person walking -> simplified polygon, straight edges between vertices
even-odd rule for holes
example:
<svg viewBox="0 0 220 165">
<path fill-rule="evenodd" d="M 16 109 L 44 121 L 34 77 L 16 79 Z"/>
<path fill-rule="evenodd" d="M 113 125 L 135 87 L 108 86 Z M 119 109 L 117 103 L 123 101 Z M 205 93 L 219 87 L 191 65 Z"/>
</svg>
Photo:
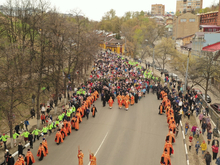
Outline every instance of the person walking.
<svg viewBox="0 0 220 165">
<path fill-rule="evenodd" d="M 198 126 L 194 125 L 191 130 L 192 134 L 193 132 L 193 137 L 194 137 L 196 133 L 196 129 L 197 127 Z"/>
<path fill-rule="evenodd" d="M 215 164 L 218 165 L 220 165 L 220 155 L 216 160 Z"/>
<path fill-rule="evenodd" d="M 31 134 L 27 131 L 24 132 L 20 135 L 25 137 L 24 138 L 25 144 L 28 140 L 28 135 Z"/>
<path fill-rule="evenodd" d="M 32 133 L 34 136 L 34 143 L 35 141 L 36 137 L 38 141 L 39 140 L 39 136 L 40 138 L 39 133 L 40 132 L 42 132 L 36 128 L 35 128 Z"/>
<path fill-rule="evenodd" d="M 197 156 L 198 154 L 199 149 L 200 147 L 199 142 L 198 140 L 195 146 Z"/>
<path fill-rule="evenodd" d="M 86 115 L 88 121 L 90 111 L 88 107 L 86 110 Z"/>
<path fill-rule="evenodd" d="M 189 128 L 189 123 L 187 121 L 185 124 L 185 135 L 187 135 L 187 132 Z"/>
<path fill-rule="evenodd" d="M 30 111 L 31 116 L 32 120 L 35 116 L 35 111 L 33 107 L 32 107 Z"/>
<path fill-rule="evenodd" d="M 210 130 L 207 134 L 208 145 L 209 145 L 211 141 L 212 131 Z"/>
<path fill-rule="evenodd" d="M 30 148 L 34 149 L 33 148 L 33 138 L 34 140 L 33 135 L 31 131 L 28 136 L 28 140 L 30 144 Z"/>
<path fill-rule="evenodd" d="M 207 145 L 204 140 L 203 140 L 202 144 L 200 145 L 202 152 L 202 156 L 204 154 L 207 149 Z"/>
<path fill-rule="evenodd" d="M 35 160 L 33 155 L 31 151 L 30 150 L 29 148 L 25 157 L 25 159 L 26 165 L 31 165 L 36 162 L 35 161 Z"/>
<path fill-rule="evenodd" d="M 0 140 L 2 140 L 4 144 L 4 149 L 6 150 L 7 149 L 7 145 L 6 145 L 8 137 L 9 138 L 11 137 L 9 136 L 4 133 L 1 137 Z"/>
<path fill-rule="evenodd" d="M 8 163 L 7 165 L 14 165 L 15 161 L 11 154 L 9 154 Z"/>
<path fill-rule="evenodd" d="M 20 132 L 22 132 L 24 129 L 24 124 L 21 120 L 19 127 L 20 128 Z"/>
<path fill-rule="evenodd" d="M 41 131 L 44 135 L 45 137 L 47 135 L 48 129 L 45 124 L 43 128 Z"/>
<path fill-rule="evenodd" d="M 90 165 L 96 165 L 96 158 L 92 152 L 90 155 Z"/>
<path fill-rule="evenodd" d="M 206 165 L 210 165 L 211 161 L 211 154 L 207 151 L 205 155 L 204 154 L 204 159 L 206 163 Z"/>
<path fill-rule="evenodd" d="M 218 149 L 219 148 L 217 144 L 216 144 L 212 146 L 213 158 L 213 160 L 217 159 Z"/>
<path fill-rule="evenodd" d="M 202 134 L 204 135 L 205 132 L 207 127 L 206 121 L 203 121 L 202 124 L 201 129 L 202 127 Z"/>
<path fill-rule="evenodd" d="M 83 165 L 83 161 L 84 153 L 83 155 L 82 150 L 78 150 L 78 156 L 77 154 L 78 160 L 78 165 Z"/>
<path fill-rule="evenodd" d="M 18 155 L 25 155 L 23 154 L 23 150 L 25 147 L 20 143 L 22 142 L 19 142 L 18 147 Z"/>
<path fill-rule="evenodd" d="M 25 128 L 26 126 L 26 131 L 28 131 L 29 120 L 28 122 L 27 118 L 24 122 Z"/>
<path fill-rule="evenodd" d="M 43 143 L 40 143 L 37 154 L 37 157 L 39 157 L 39 161 L 43 160 L 44 157 L 46 157 L 45 149 L 44 148 L 42 144 Z"/>
<path fill-rule="evenodd" d="M 191 151 L 191 147 L 193 143 L 193 136 L 191 134 L 189 137 L 189 151 Z"/>
<path fill-rule="evenodd" d="M 16 142 L 17 137 L 20 136 L 18 133 L 17 134 L 15 130 L 13 136 L 13 142 L 15 147 L 17 145 Z"/>
<path fill-rule="evenodd" d="M 97 111 L 96 107 L 95 106 L 94 104 L 91 110 L 93 118 L 94 116 L 95 118 L 95 115 Z M 110 101 L 110 100 L 109 99 L 109 101 Z"/>
</svg>

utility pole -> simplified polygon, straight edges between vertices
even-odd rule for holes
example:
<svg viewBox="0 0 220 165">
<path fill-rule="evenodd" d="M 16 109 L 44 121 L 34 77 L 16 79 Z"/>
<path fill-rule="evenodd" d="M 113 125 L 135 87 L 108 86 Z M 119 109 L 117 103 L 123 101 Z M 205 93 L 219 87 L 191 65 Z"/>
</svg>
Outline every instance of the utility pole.
<svg viewBox="0 0 220 165">
<path fill-rule="evenodd" d="M 191 51 L 191 47 L 190 49 L 189 47 L 188 52 L 187 65 L 185 79 L 185 84 L 184 91 L 188 90 L 187 89 L 187 82 L 188 72 L 189 58 Z"/>
</svg>

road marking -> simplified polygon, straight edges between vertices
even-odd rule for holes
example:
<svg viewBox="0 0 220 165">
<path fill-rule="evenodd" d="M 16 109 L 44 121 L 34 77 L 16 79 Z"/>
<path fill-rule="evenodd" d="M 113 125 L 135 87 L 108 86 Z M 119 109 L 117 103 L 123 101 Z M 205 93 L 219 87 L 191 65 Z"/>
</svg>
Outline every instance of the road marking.
<svg viewBox="0 0 220 165">
<path fill-rule="evenodd" d="M 95 157 L 96 155 L 100 149 L 104 142 L 108 134 L 108 132 L 107 132 L 104 138 L 98 148 L 94 155 Z M 90 162 L 87 164 L 90 165 Z"/>
</svg>

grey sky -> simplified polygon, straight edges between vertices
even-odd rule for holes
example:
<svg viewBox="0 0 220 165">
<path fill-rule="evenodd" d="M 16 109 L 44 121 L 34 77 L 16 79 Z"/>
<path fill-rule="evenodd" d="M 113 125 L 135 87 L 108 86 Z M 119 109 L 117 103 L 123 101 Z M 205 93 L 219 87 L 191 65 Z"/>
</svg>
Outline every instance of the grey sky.
<svg viewBox="0 0 220 165">
<path fill-rule="evenodd" d="M 60 12 L 65 13 L 73 9 L 79 9 L 84 13 L 87 18 L 94 20 L 99 21 L 105 13 L 111 9 L 113 9 L 116 11 L 116 15 L 119 16 L 123 16 L 125 12 L 130 11 L 142 11 L 140 10 L 146 11 L 150 11 L 151 9 L 151 4 L 156 4 L 154 3 L 160 4 L 164 4 L 165 6 L 165 11 L 171 12 L 169 11 L 171 11 L 175 12 L 176 6 L 176 0 L 50 0 L 52 6 L 56 6 L 59 10 Z M 203 7 L 211 6 L 210 5 L 214 3 L 212 2 L 216 2 L 219 0 L 203 0 Z M 0 4 L 4 3 L 6 1 L 4 0 L 0 0 Z"/>
</svg>

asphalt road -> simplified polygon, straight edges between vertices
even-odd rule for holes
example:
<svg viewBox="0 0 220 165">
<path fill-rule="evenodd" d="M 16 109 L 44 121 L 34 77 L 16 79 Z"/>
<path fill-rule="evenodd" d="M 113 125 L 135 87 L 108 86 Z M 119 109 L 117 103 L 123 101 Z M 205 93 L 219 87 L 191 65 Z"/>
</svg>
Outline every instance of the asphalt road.
<svg viewBox="0 0 220 165">
<path fill-rule="evenodd" d="M 73 131 L 70 136 L 67 137 L 64 142 L 58 146 L 54 143 L 55 133 L 48 137 L 47 137 L 49 153 L 40 163 L 36 156 L 38 147 L 41 140 L 36 142 L 32 151 L 36 160 L 35 165 L 46 164 L 61 165 L 63 164 L 74 165 L 78 164 L 77 154 L 78 150 L 77 148 L 79 144 L 84 154 L 84 165 L 89 165 L 89 154 L 88 150 L 91 150 L 97 156 L 97 165 L 159 165 L 160 160 L 165 142 L 165 137 L 168 133 L 168 129 L 165 115 L 162 116 L 158 115 L 158 108 L 160 101 L 156 100 L 156 95 L 149 94 L 138 103 L 133 106 L 130 106 L 128 112 L 123 109 L 118 109 L 117 103 L 115 102 L 111 110 L 107 106 L 103 108 L 100 99 L 95 102 L 98 112 L 95 118 L 90 117 L 89 120 L 83 119 L 83 121 L 80 125 L 79 131 Z M 172 164 L 186 165 L 185 153 L 181 131 L 180 131 L 178 136 L 174 145 L 174 154 L 171 159 Z M 24 152 L 26 155 L 26 150 Z"/>
</svg>

